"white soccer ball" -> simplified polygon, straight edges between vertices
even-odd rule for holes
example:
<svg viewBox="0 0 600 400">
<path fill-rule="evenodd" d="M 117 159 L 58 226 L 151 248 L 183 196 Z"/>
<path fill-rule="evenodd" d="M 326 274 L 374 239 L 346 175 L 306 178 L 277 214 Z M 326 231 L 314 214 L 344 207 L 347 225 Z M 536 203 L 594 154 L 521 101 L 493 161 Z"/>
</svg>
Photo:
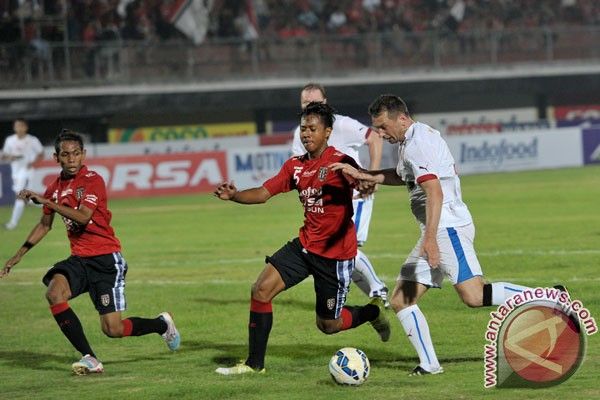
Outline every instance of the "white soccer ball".
<svg viewBox="0 0 600 400">
<path fill-rule="evenodd" d="M 365 382 L 370 372 L 370 363 L 365 353 L 357 348 L 350 347 L 346 347 L 339 350 L 334 354 L 329 363 L 329 370 L 332 377 L 336 383 L 344 385 L 360 385 Z"/>
</svg>

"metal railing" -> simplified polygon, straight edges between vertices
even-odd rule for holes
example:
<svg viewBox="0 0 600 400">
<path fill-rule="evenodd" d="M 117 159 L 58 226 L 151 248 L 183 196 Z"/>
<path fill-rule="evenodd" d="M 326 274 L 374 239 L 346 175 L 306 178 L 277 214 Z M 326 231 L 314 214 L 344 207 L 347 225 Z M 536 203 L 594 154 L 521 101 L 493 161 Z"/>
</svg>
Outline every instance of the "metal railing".
<svg viewBox="0 0 600 400">
<path fill-rule="evenodd" d="M 558 29 L 522 29 L 454 34 L 433 32 L 413 33 L 398 32 L 369 34 L 352 36 L 315 36 L 287 39 L 261 39 L 249 42 L 238 40 L 209 40 L 198 46 L 180 42 L 130 42 L 118 41 L 68 44 L 39 41 L 26 44 L 6 44 L 0 46 L 0 89 L 30 87 L 186 82 L 213 82 L 221 80 L 244 80 L 280 77 L 311 77 L 344 76 L 359 73 L 374 73 L 419 70 L 439 70 L 452 67 L 499 66 L 521 63 L 550 63 L 570 61 L 600 62 L 600 27 L 575 27 Z"/>
</svg>

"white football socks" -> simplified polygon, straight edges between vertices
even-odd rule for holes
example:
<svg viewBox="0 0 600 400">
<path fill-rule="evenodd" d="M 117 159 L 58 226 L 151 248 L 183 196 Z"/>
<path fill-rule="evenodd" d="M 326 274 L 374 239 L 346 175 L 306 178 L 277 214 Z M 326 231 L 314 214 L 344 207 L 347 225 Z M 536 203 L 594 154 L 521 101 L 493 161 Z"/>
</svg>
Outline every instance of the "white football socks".
<svg viewBox="0 0 600 400">
<path fill-rule="evenodd" d="M 355 268 L 353 272 L 353 280 L 362 291 L 370 297 L 381 296 L 382 291 L 385 287 L 385 284 L 380 280 L 368 258 L 359 248 L 355 261 Z"/>
<path fill-rule="evenodd" d="M 527 289 L 531 289 L 528 287 L 505 282 L 495 282 L 491 283 L 492 289 L 492 305 L 498 305 L 503 304 L 507 299 L 513 296 L 518 293 L 520 293 Z"/>
<path fill-rule="evenodd" d="M 431 372 L 441 368 L 435 352 L 430 335 L 429 327 L 425 318 L 419 307 L 415 304 L 398 312 L 397 316 L 405 331 L 409 340 L 417 352 L 420 360 L 420 366 L 424 369 Z"/>
</svg>

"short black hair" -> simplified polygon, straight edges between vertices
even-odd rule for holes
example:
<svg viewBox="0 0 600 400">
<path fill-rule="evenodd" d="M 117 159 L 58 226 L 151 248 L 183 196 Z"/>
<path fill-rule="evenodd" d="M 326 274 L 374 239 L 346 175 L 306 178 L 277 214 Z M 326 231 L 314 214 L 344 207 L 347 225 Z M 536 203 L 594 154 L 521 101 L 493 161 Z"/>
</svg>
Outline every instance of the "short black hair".
<svg viewBox="0 0 600 400">
<path fill-rule="evenodd" d="M 410 117 L 410 115 L 406 103 L 398 96 L 390 94 L 383 94 L 374 100 L 370 105 L 368 109 L 369 114 L 373 117 L 379 116 L 382 112 L 387 111 L 390 117 L 394 117 L 397 113 L 401 113 L 405 115 Z"/>
<path fill-rule="evenodd" d="M 326 128 L 332 128 L 335 120 L 335 116 L 334 115 L 336 111 L 335 109 L 326 103 L 318 102 L 311 102 L 299 114 L 300 118 L 302 118 L 311 115 L 317 115 L 323 123 Z"/>
<path fill-rule="evenodd" d="M 311 83 L 307 83 L 302 89 L 301 92 L 306 91 L 311 91 L 316 90 L 320 91 L 324 99 L 327 99 L 326 92 L 324 86 L 318 83 L 313 82 L 309 82 Z"/>
<path fill-rule="evenodd" d="M 21 122 L 26 124 L 27 125 L 28 125 L 28 121 L 24 118 L 22 117 L 19 117 L 15 118 L 13 122 Z"/>
<path fill-rule="evenodd" d="M 54 146 L 56 154 L 60 154 L 60 144 L 65 141 L 74 141 L 79 143 L 81 149 L 84 150 L 84 144 L 82 136 L 76 132 L 68 129 L 63 129 L 56 138 L 54 142 Z"/>
</svg>

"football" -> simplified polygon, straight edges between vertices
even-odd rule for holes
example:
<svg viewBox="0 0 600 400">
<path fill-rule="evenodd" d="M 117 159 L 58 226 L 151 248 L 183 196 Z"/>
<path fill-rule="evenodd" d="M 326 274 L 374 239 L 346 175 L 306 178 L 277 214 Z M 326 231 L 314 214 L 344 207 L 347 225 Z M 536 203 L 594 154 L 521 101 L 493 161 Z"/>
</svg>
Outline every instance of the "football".
<svg viewBox="0 0 600 400">
<path fill-rule="evenodd" d="M 370 371 L 370 363 L 365 353 L 358 349 L 351 347 L 346 347 L 339 350 L 334 354 L 329 363 L 329 371 L 334 381 L 339 384 L 344 385 L 360 385 L 364 383 L 369 375 Z"/>
</svg>

